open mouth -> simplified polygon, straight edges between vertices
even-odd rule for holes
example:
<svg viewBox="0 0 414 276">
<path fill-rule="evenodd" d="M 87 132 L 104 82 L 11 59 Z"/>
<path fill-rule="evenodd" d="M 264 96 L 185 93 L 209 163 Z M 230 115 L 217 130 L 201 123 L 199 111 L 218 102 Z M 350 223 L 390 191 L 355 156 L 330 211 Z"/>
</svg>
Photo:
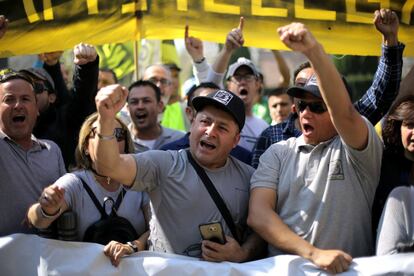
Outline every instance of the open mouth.
<svg viewBox="0 0 414 276">
<path fill-rule="evenodd" d="M 239 93 L 241 97 L 242 96 L 247 96 L 248 95 L 248 91 L 245 89 L 241 89 Z"/>
<path fill-rule="evenodd" d="M 21 123 L 25 121 L 26 116 L 24 115 L 17 115 L 13 117 L 12 120 L 14 123 Z"/>
<path fill-rule="evenodd" d="M 314 127 L 309 124 L 303 124 L 303 132 L 305 133 L 309 133 L 313 131 L 314 129 Z"/>
<path fill-rule="evenodd" d="M 146 119 L 148 115 L 145 113 L 136 113 L 135 116 L 139 121 L 144 120 Z"/>
<path fill-rule="evenodd" d="M 200 141 L 200 145 L 204 148 L 208 149 L 209 150 L 213 150 L 217 147 L 215 145 L 206 141 Z"/>
</svg>

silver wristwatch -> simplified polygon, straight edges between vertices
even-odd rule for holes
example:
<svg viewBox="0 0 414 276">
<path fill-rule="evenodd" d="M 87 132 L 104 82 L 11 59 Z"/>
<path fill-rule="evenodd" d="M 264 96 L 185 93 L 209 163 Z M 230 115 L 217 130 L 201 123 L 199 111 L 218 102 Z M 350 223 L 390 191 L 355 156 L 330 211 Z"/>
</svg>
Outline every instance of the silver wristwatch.
<svg viewBox="0 0 414 276">
<path fill-rule="evenodd" d="M 127 245 L 131 247 L 132 248 L 134 253 L 137 252 L 138 252 L 138 248 L 137 245 L 133 242 L 127 242 Z"/>
</svg>

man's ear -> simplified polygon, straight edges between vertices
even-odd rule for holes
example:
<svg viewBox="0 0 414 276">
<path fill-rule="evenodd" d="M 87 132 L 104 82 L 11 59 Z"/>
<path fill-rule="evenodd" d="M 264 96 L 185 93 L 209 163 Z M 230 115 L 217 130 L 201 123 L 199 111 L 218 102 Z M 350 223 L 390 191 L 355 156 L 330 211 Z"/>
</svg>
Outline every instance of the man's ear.
<svg viewBox="0 0 414 276">
<path fill-rule="evenodd" d="M 161 114 L 164 110 L 164 104 L 162 100 L 160 100 L 157 104 L 157 108 L 158 114 Z"/>
<path fill-rule="evenodd" d="M 193 109 L 188 106 L 185 109 L 185 113 L 189 122 L 191 123 L 193 121 L 194 117 L 194 113 Z"/>
<path fill-rule="evenodd" d="M 297 111 L 295 104 L 293 103 L 291 106 L 291 111 L 292 113 L 296 113 Z"/>
<path fill-rule="evenodd" d="M 48 94 L 48 100 L 50 104 L 56 103 L 55 102 L 57 97 L 55 93 L 52 93 Z"/>
<path fill-rule="evenodd" d="M 233 143 L 233 148 L 235 148 L 238 144 L 240 140 L 240 132 L 238 132 L 235 137 L 234 144 Z"/>
</svg>

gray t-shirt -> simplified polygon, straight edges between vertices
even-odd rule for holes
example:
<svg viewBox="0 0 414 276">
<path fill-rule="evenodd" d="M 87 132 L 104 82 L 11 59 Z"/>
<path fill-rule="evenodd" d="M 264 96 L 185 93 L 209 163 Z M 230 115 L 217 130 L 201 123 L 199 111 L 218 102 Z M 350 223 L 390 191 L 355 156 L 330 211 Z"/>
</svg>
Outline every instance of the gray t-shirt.
<svg viewBox="0 0 414 276">
<path fill-rule="evenodd" d="M 414 187 L 412 186 L 408 187 L 402 186 L 394 189 L 390 194 L 385 205 L 384 210 L 379 225 L 378 231 L 376 255 L 383 255 L 397 253 L 396 248 L 398 243 L 409 243 L 414 241 Z"/>
<path fill-rule="evenodd" d="M 361 151 L 350 148 L 338 136 L 314 146 L 305 144 L 303 137 L 293 138 L 274 144 L 261 156 L 259 166 L 253 176 L 251 183 L 251 189 L 262 187 L 273 189 L 277 191 L 277 202 L 276 211 L 285 224 L 293 231 L 301 237 L 317 247 L 324 249 L 340 249 L 350 254 L 354 257 L 366 256 L 372 254 L 371 208 L 380 173 L 382 149 L 382 144 L 370 122 L 366 121 L 369 131 L 369 135 L 367 147 Z M 272 256 L 284 253 L 269 244 L 269 251 Z"/>
<path fill-rule="evenodd" d="M 157 251 L 181 254 L 190 246 L 198 244 L 201 240 L 198 225 L 214 221 L 221 221 L 226 235 L 232 235 L 220 213 L 201 180 L 187 158 L 185 149 L 178 151 L 150 151 L 135 155 L 137 166 L 137 174 L 132 189 L 148 191 L 151 201 L 152 217 L 150 223 L 150 235 L 151 249 Z M 223 167 L 215 170 L 204 169 L 226 204 L 236 224 L 245 227 L 247 215 L 249 195 L 249 182 L 254 169 L 230 156 Z"/>
<path fill-rule="evenodd" d="M 179 139 L 183 137 L 185 134 L 184 132 L 168 128 L 161 126 L 161 131 L 162 129 L 161 135 L 156 139 L 152 140 L 147 144 L 142 140 L 136 137 L 132 136 L 132 138 L 134 145 L 135 149 L 135 153 L 139 153 L 144 152 L 150 150 L 155 150 L 159 149 L 164 145 L 170 143 Z M 133 132 L 134 134 L 134 127 L 132 123 L 131 122 L 128 127 L 132 135 Z M 150 147 L 149 144 L 153 144 Z"/>
<path fill-rule="evenodd" d="M 110 192 L 103 188 L 100 184 L 95 181 L 93 174 L 91 171 L 82 170 L 66 174 L 56 181 L 57 185 L 65 189 L 65 200 L 70 209 L 76 212 L 77 218 L 78 234 L 79 240 L 83 240 L 84 233 L 90 225 L 97 221 L 101 218 L 101 214 L 92 201 L 89 195 L 84 188 L 82 182 L 79 177 L 81 177 L 91 189 L 96 197 L 103 206 L 104 197 L 111 197 L 115 202 L 123 186 L 120 186 L 118 191 Z M 127 191 L 118 209 L 117 214 L 129 220 L 132 225 L 136 230 L 139 235 L 145 232 L 145 221 L 142 209 L 142 207 L 149 203 L 148 195 L 145 193 L 133 191 Z"/>
<path fill-rule="evenodd" d="M 30 150 L 26 151 L 2 133 L 0 131 L 0 236 L 16 233 L 36 233 L 36 228 L 29 228 L 27 223 L 25 223 L 26 213 L 28 209 L 32 204 L 36 203 L 44 188 L 55 182 L 61 176 L 66 172 L 63 159 L 59 148 L 54 142 L 47 140 L 40 140 L 32 136 L 33 146 Z"/>
</svg>

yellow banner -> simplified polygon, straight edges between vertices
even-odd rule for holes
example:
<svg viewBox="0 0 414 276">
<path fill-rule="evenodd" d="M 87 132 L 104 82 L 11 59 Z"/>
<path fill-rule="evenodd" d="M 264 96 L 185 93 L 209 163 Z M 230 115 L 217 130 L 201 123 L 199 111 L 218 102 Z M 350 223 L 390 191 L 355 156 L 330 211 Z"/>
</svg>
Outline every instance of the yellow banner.
<svg viewBox="0 0 414 276">
<path fill-rule="evenodd" d="M 381 36 L 372 24 L 374 10 L 382 8 L 391 8 L 396 11 L 400 19 L 399 40 L 407 44 L 405 56 L 414 56 L 414 21 L 413 16 L 414 0 L 399 1 L 381 0 L 253 0 L 246 1 L 226 0 L 149 0 L 145 1 L 121 0 L 1 0 L 0 10 L 10 21 L 9 28 L 6 34 L 0 41 L 0 57 L 29 54 L 68 49 L 80 42 L 90 43 L 96 45 L 107 43 L 122 42 L 140 38 L 155 39 L 166 39 L 183 38 L 185 24 L 190 25 L 190 35 L 209 41 L 224 42 L 227 32 L 237 26 L 240 15 L 245 17 L 244 33 L 246 46 L 276 49 L 285 49 L 275 32 L 278 27 L 294 21 L 305 23 L 329 53 L 336 54 L 371 55 L 380 55 Z"/>
</svg>

